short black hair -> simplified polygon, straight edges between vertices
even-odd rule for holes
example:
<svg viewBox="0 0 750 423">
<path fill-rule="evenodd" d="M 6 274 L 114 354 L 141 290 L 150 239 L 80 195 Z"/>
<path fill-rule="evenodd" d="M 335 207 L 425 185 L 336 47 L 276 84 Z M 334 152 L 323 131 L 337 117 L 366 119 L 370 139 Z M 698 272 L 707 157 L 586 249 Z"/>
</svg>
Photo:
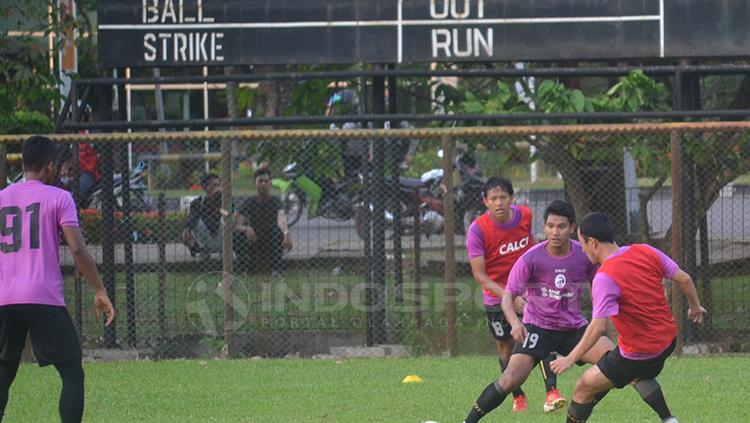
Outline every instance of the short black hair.
<svg viewBox="0 0 750 423">
<path fill-rule="evenodd" d="M 202 187 L 204 187 L 208 186 L 209 182 L 213 180 L 214 179 L 219 179 L 218 175 L 214 173 L 207 173 L 201 177 L 201 181 L 200 182 Z"/>
<path fill-rule="evenodd" d="M 594 238 L 603 243 L 614 243 L 614 228 L 607 214 L 600 212 L 592 212 L 584 217 L 579 227 L 579 232 L 585 239 L 590 238 Z"/>
<path fill-rule="evenodd" d="M 547 207 L 544 212 L 544 221 L 545 223 L 549 215 L 554 215 L 559 216 L 566 217 L 571 225 L 576 223 L 575 211 L 571 203 L 567 201 L 561 200 L 553 200 Z"/>
<path fill-rule="evenodd" d="M 271 171 L 268 168 L 264 167 L 257 169 L 254 173 L 254 179 L 256 179 L 260 176 L 264 175 L 268 175 L 270 179 L 271 175 Z"/>
<path fill-rule="evenodd" d="M 58 158 L 58 149 L 56 144 L 47 137 L 37 135 L 31 137 L 24 142 L 22 149 L 22 157 L 23 167 L 25 171 L 34 172 L 38 172 L 51 162 L 56 162 Z"/>
<path fill-rule="evenodd" d="M 483 197 L 486 198 L 488 193 L 493 189 L 500 188 L 510 195 L 514 195 L 514 191 L 512 183 L 510 179 L 503 177 L 499 176 L 495 176 L 488 179 L 483 186 L 482 191 Z"/>
</svg>

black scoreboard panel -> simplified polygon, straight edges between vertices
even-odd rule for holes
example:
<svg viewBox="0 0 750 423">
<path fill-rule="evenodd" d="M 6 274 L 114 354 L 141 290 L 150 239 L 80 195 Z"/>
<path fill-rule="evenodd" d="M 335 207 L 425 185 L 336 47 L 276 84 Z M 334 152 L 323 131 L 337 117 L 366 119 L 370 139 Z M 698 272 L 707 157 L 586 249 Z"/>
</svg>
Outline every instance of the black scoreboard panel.
<svg viewBox="0 0 750 423">
<path fill-rule="evenodd" d="M 99 0 L 99 61 L 101 67 L 246 64 L 357 63 L 404 63 L 408 62 L 546 60 L 594 60 L 648 58 L 747 56 L 750 48 L 750 0 L 368 0 L 140 0 L 124 2 L 120 0 Z"/>
</svg>

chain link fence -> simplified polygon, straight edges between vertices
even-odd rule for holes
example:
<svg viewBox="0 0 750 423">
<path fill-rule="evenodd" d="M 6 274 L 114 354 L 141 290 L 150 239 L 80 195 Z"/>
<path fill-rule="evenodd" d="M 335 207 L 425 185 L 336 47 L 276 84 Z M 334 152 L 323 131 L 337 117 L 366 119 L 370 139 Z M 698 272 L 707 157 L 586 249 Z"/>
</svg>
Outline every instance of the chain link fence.
<svg viewBox="0 0 750 423">
<path fill-rule="evenodd" d="M 750 342 L 750 228 L 745 217 L 750 201 L 750 126 L 746 123 L 696 123 L 458 128 L 444 129 L 250 131 L 55 135 L 65 152 L 61 157 L 61 184 L 72 191 L 80 209 L 80 224 L 119 314 L 115 326 L 106 328 L 92 316 L 91 291 L 75 270 L 71 256 L 61 247 L 66 301 L 86 348 L 124 348 L 152 357 L 268 356 L 354 354 L 372 345 L 380 353 L 493 353 L 495 344 L 488 332 L 480 286 L 473 280 L 464 244 L 469 223 L 485 211 L 480 188 L 488 176 L 503 175 L 515 183 L 515 202 L 533 209 L 533 234 L 544 240 L 542 216 L 546 206 L 556 198 L 572 201 L 579 219 L 589 211 L 606 211 L 614 221 L 619 243 L 648 242 L 671 254 L 694 278 L 711 317 L 700 329 L 679 319 L 685 347 L 702 353 L 748 351 Z M 1 137 L 0 181 L 17 182 L 21 174 L 19 150 L 24 137 Z M 665 283 L 677 314 L 683 316 L 679 296 Z"/>
</svg>

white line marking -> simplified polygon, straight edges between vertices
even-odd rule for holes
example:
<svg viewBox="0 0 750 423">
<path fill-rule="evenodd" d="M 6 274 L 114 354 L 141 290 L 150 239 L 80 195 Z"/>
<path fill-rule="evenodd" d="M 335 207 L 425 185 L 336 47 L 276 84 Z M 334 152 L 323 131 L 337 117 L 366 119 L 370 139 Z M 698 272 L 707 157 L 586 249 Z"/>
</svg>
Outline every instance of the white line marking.
<svg viewBox="0 0 750 423">
<path fill-rule="evenodd" d="M 403 59 L 403 0 L 398 0 L 398 15 L 397 20 L 398 18 L 397 43 L 397 63 L 402 63 Z"/>
<path fill-rule="evenodd" d="M 99 25 L 99 30 L 176 30 L 199 29 L 262 29 L 285 28 L 312 28 L 335 27 L 386 27 L 421 26 L 450 25 L 490 25 L 513 24 L 564 23 L 630 22 L 647 21 L 663 21 L 660 15 L 642 15 L 640 16 L 614 16 L 526 18 L 492 19 L 437 19 L 415 20 L 389 20 L 353 21 L 337 21 L 283 22 L 233 23 L 183 24 L 107 24 Z"/>
<path fill-rule="evenodd" d="M 660 20 L 659 18 L 660 24 L 660 57 L 665 57 L 665 21 L 664 4 L 664 0 L 660 0 Z"/>
</svg>

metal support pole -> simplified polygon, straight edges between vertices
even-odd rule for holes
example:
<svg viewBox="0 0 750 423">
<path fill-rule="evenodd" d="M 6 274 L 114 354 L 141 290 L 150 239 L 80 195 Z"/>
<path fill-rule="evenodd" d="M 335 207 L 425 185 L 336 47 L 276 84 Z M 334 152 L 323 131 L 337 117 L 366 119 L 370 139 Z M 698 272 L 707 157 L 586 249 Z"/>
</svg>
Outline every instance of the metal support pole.
<svg viewBox="0 0 750 423">
<path fill-rule="evenodd" d="M 677 130 L 671 134 L 672 166 L 672 218 L 671 251 L 672 257 L 682 265 L 684 264 L 683 236 L 684 232 L 682 229 L 684 222 L 684 190 L 682 174 L 683 156 L 681 135 Z M 673 316 L 677 326 L 677 337 L 675 354 L 680 355 L 684 344 L 683 331 L 684 298 L 682 293 L 674 282 L 672 284 L 672 306 Z"/>
<path fill-rule="evenodd" d="M 399 145 L 404 141 L 398 139 L 393 139 L 388 142 L 390 149 L 389 160 L 392 183 L 390 188 L 393 207 L 394 222 L 393 235 L 394 273 L 395 301 L 399 305 L 403 303 L 403 272 L 402 241 L 403 231 L 401 209 L 402 203 L 401 199 L 403 198 L 405 203 L 408 204 L 408 196 L 402 195 L 399 181 L 400 173 L 401 154 L 402 150 Z M 397 81 L 395 76 L 389 76 L 387 80 L 388 86 L 388 108 L 389 114 L 397 114 L 398 110 Z M 392 128 L 400 128 L 399 122 L 390 122 Z M 387 69 L 395 69 L 395 65 L 390 64 Z"/>
<path fill-rule="evenodd" d="M 157 202 L 159 230 L 158 237 L 158 251 L 159 257 L 157 274 L 158 282 L 158 311 L 159 333 L 161 342 L 165 342 L 167 335 L 166 308 L 166 237 L 167 230 L 166 225 L 166 207 L 165 196 L 162 191 L 159 195 Z"/>
<path fill-rule="evenodd" d="M 414 285 L 415 309 L 415 325 L 417 329 L 421 328 L 421 320 L 422 316 L 421 303 L 421 220 L 420 207 L 419 188 L 414 188 L 412 208 L 413 214 L 413 274 Z"/>
<path fill-rule="evenodd" d="M 114 216 L 115 210 L 115 202 L 113 182 L 114 162 L 114 154 L 112 144 L 104 143 L 101 147 L 101 162 L 102 228 L 115 228 Z M 115 258 L 115 240 L 110 231 L 102 238 L 102 277 L 108 295 L 113 304 L 117 304 L 116 299 Z M 107 121 L 112 120 L 112 86 L 104 85 L 99 88 L 99 100 L 98 105 L 99 121 Z M 104 344 L 106 348 L 117 348 L 117 340 L 116 325 L 104 326 Z M 106 70 L 102 70 L 103 76 L 110 73 Z"/>
<path fill-rule="evenodd" d="M 231 215 L 225 216 L 225 224 L 223 230 L 223 239 L 222 268 L 223 274 L 222 283 L 224 299 L 224 337 L 225 345 L 230 356 L 235 355 L 235 333 L 233 311 L 234 311 L 233 294 L 232 237 L 234 226 Z M 221 178 L 222 186 L 222 209 L 228 211 L 232 209 L 231 205 L 232 197 L 232 184 L 231 153 L 232 141 L 227 139 L 221 139 L 221 158 L 222 172 Z"/>
<path fill-rule="evenodd" d="M 443 200 L 445 249 L 444 250 L 444 267 L 447 327 L 446 328 L 446 351 L 452 356 L 455 352 L 455 343 L 456 337 L 455 330 L 456 320 L 455 267 L 454 211 L 453 196 L 453 155 L 454 143 L 453 139 L 448 136 L 443 136 L 442 140 L 443 158 L 443 181 L 445 188 L 445 195 Z"/>
<path fill-rule="evenodd" d="M 385 294 L 386 288 L 386 255 L 385 234 L 386 230 L 385 207 L 387 195 L 385 177 L 385 167 L 386 145 L 382 140 L 375 140 L 373 147 L 373 179 L 374 193 L 373 246 L 372 251 L 374 260 L 373 267 L 373 284 L 375 299 L 373 321 L 375 336 L 375 343 L 380 344 L 385 343 L 387 338 L 386 317 L 386 301 Z M 373 106 L 375 114 L 383 114 L 385 107 L 385 78 L 376 76 L 373 80 Z"/>
</svg>

